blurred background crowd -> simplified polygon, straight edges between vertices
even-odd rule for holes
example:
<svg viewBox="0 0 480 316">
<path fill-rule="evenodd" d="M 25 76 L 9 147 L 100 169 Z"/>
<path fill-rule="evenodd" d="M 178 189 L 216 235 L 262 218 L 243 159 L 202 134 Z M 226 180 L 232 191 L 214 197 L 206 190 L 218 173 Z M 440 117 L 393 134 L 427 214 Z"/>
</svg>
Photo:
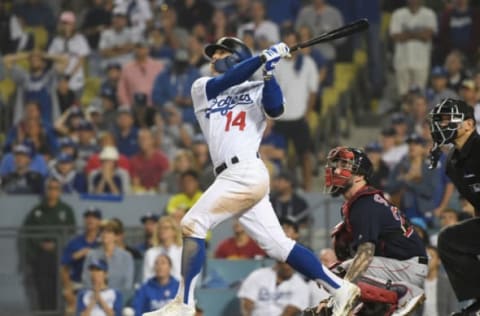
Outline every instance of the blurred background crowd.
<svg viewBox="0 0 480 316">
<path fill-rule="evenodd" d="M 111 288 L 118 310 L 127 305 L 139 315 L 145 310 L 158 308 L 175 294 L 179 276 L 181 244 L 178 222 L 214 179 L 207 145 L 201 134 L 193 112 L 190 88 L 195 79 L 209 74 L 209 62 L 203 54 L 204 45 L 224 36 L 237 36 L 256 53 L 281 40 L 291 45 L 360 18 L 369 18 L 370 28 L 364 34 L 308 48 L 281 62 L 276 76 L 287 100 L 287 110 L 280 120 L 268 124 L 259 150 L 272 175 L 271 200 L 278 217 L 298 231 L 300 240 L 308 245 L 321 224 L 311 220 L 318 206 L 309 204 L 309 197 L 321 194 L 324 160 L 330 146 L 350 144 L 364 148 L 375 166 L 371 184 L 385 190 L 416 226 L 434 254 L 437 230 L 474 215 L 472 206 L 458 195 L 444 171 L 444 154 L 436 170 L 428 170 L 428 154 L 432 144 L 426 117 L 433 105 L 448 97 L 461 98 L 475 109 L 476 120 L 480 123 L 480 0 L 339 0 L 335 1 L 319 0 L 84 0 L 66 1 L 44 0 L 3 0 L 0 4 L 0 192 L 5 196 L 38 195 L 41 201 L 28 212 L 21 227 L 39 232 L 67 231 L 69 239 L 77 229 L 86 230 L 61 246 L 54 239 L 24 235 L 18 245 L 32 310 L 74 313 L 77 308 L 91 312 L 95 307 L 82 305 L 82 295 L 93 295 L 102 301 L 98 291 L 89 294 L 81 289 Z M 167 196 L 164 208 L 142 209 L 137 226 L 144 225 L 134 243 L 126 240 L 122 214 L 106 220 L 98 206 L 84 209 L 63 202 L 62 197 L 76 195 L 85 199 L 117 202 L 129 195 Z M 245 233 L 239 223 L 233 223 L 232 236 L 210 251 L 217 258 L 262 259 L 265 254 Z M 203 280 L 215 288 L 221 282 L 214 272 Z M 85 223 L 79 222 L 74 212 L 82 214 Z"/>
</svg>

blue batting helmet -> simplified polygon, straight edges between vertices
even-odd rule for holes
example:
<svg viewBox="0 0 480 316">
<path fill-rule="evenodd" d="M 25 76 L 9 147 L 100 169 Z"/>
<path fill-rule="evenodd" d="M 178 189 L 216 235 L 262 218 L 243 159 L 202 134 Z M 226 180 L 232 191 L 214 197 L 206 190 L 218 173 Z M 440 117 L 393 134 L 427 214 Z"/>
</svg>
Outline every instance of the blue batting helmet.
<svg viewBox="0 0 480 316">
<path fill-rule="evenodd" d="M 221 37 L 216 43 L 207 45 L 204 50 L 205 55 L 211 59 L 213 55 L 217 49 L 222 49 L 228 51 L 232 53 L 230 56 L 217 60 L 214 65 L 216 71 L 220 73 L 224 73 L 225 72 L 236 64 L 251 57 L 252 53 L 245 43 L 239 39 L 234 37 Z"/>
</svg>

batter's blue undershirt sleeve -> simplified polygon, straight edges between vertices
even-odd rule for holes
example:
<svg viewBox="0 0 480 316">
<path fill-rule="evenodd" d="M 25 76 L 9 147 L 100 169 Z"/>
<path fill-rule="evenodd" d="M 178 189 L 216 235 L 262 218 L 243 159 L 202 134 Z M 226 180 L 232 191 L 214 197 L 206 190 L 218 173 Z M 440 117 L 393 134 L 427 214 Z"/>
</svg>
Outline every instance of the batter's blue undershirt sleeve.
<svg viewBox="0 0 480 316">
<path fill-rule="evenodd" d="M 212 99 L 216 97 L 223 91 L 235 85 L 237 85 L 247 80 L 259 69 L 262 64 L 261 56 L 254 56 L 243 61 L 235 65 L 226 72 L 207 81 L 206 86 L 206 95 L 208 100 Z"/>
<path fill-rule="evenodd" d="M 274 118 L 280 116 L 284 112 L 283 95 L 280 87 L 274 77 L 272 77 L 268 80 L 265 80 L 262 92 L 262 102 L 265 112 L 269 117 Z"/>
</svg>

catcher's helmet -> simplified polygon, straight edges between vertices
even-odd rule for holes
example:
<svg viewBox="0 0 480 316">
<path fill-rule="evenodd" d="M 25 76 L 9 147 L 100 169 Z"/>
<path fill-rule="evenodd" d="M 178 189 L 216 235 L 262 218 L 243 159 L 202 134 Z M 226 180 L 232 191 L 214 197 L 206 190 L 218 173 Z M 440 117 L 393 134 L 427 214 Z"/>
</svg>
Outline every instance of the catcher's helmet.
<svg viewBox="0 0 480 316">
<path fill-rule="evenodd" d="M 448 98 L 436 105 L 430 112 L 429 115 L 430 130 L 433 141 L 440 146 L 454 141 L 457 136 L 457 131 L 460 124 L 467 119 L 474 119 L 474 110 L 465 101 Z"/>
<path fill-rule="evenodd" d="M 354 175 L 363 175 L 367 182 L 373 170 L 373 166 L 369 158 L 362 150 L 349 147 L 337 147 L 329 151 L 327 158 L 327 164 L 325 168 L 325 191 L 334 195 L 340 194 L 346 191 L 352 184 L 351 180 Z M 341 170 L 338 172 L 334 172 L 337 168 Z"/>
<path fill-rule="evenodd" d="M 225 72 L 236 64 L 251 57 L 252 53 L 245 43 L 239 39 L 234 37 L 221 37 L 216 43 L 207 45 L 204 50 L 205 55 L 211 59 L 213 55 L 217 49 L 223 49 L 232 53 L 233 54 L 229 56 L 215 61 L 215 70 L 221 73 Z"/>
</svg>

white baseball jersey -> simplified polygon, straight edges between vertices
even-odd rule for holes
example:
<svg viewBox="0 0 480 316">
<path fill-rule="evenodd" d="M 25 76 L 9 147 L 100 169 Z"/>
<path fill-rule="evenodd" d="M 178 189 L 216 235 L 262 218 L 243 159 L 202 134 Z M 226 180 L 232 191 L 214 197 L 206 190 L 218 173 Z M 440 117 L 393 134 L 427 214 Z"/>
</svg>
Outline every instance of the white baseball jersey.
<svg viewBox="0 0 480 316">
<path fill-rule="evenodd" d="M 155 275 L 154 269 L 155 265 L 155 261 L 160 254 L 166 254 L 171 260 L 172 264 L 171 271 L 171 275 L 178 280 L 181 280 L 181 264 L 182 246 L 173 245 L 167 249 L 161 246 L 153 247 L 149 248 L 146 252 L 144 256 L 143 265 L 143 282 L 147 281 Z"/>
<path fill-rule="evenodd" d="M 110 289 L 105 289 L 100 292 L 101 299 L 106 303 L 106 305 L 113 309 L 115 314 L 118 312 L 122 305 L 122 302 L 118 299 L 120 299 L 120 293 L 116 290 L 108 288 Z M 94 296 L 94 292 L 90 289 L 79 293 L 79 300 L 77 310 L 79 316 L 90 304 Z M 91 311 L 90 316 L 105 316 L 107 315 L 98 302 Z"/>
<path fill-rule="evenodd" d="M 225 162 L 229 162 L 233 156 L 237 156 L 241 161 L 243 156 L 248 159 L 256 156 L 266 124 L 266 117 L 261 103 L 262 97 L 263 81 L 247 81 L 241 84 L 234 86 L 223 91 L 216 97 L 207 101 L 206 92 L 206 83 L 212 77 L 203 77 L 196 80 L 192 86 L 191 92 L 195 114 L 208 145 L 212 161 L 215 167 Z"/>
<path fill-rule="evenodd" d="M 277 285 L 277 279 L 276 272 L 271 266 L 253 271 L 243 282 L 239 290 L 238 297 L 252 300 L 255 305 L 251 316 L 263 316 L 267 315 L 274 316 L 281 316 L 286 306 L 293 306 L 303 311 L 309 304 L 309 289 L 305 281 L 296 273 L 288 280 L 284 281 Z"/>
</svg>

